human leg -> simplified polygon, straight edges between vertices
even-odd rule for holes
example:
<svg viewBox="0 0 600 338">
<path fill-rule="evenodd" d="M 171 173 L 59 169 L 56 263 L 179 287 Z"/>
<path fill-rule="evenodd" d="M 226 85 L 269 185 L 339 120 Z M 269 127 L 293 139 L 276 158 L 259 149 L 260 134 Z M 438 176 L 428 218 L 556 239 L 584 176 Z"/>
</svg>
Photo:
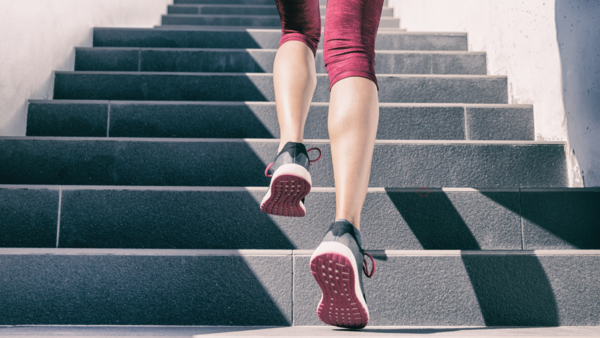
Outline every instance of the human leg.
<svg viewBox="0 0 600 338">
<path fill-rule="evenodd" d="M 261 203 L 261 211 L 276 215 L 301 217 L 305 215 L 304 198 L 311 189 L 310 164 L 308 152 L 303 143 L 304 127 L 316 85 L 316 75 L 314 59 L 320 37 L 321 24 L 318 0 L 276 0 L 277 6 L 282 24 L 282 35 L 274 65 L 273 76 L 277 114 L 280 127 L 280 142 L 277 155 L 264 174 L 272 178 L 268 190 Z"/>
<path fill-rule="evenodd" d="M 302 143 L 305 122 L 316 86 L 315 56 L 321 33 L 321 20 L 318 0 L 276 0 L 278 10 L 282 24 L 282 35 L 274 63 L 273 76 L 277 114 L 280 127 L 280 139 L 279 152 L 287 142 L 295 142 Z"/>
<path fill-rule="evenodd" d="M 370 278 L 375 271 L 375 263 L 370 274 L 364 256 L 369 254 L 363 251 L 360 229 L 360 216 L 367 192 L 379 115 L 377 92 L 377 81 L 374 70 L 375 40 L 382 8 L 383 0 L 329 0 L 326 13 L 324 55 L 331 88 L 329 115 L 329 131 L 336 191 L 336 220 L 331 226 L 325 237 L 311 257 L 311 272 L 324 293 L 317 311 L 320 319 L 330 325 L 353 328 L 363 328 L 370 320 L 362 283 L 362 270 Z"/>
<path fill-rule="evenodd" d="M 324 49 L 325 62 L 330 79 L 331 91 L 329 114 L 329 127 L 336 191 L 336 219 L 347 219 L 360 230 L 360 215 L 366 196 L 369 181 L 371 164 L 379 116 L 377 89 L 377 81 L 374 70 L 375 60 L 375 41 L 383 4 L 383 0 L 329 0 L 326 13 Z"/>
</svg>

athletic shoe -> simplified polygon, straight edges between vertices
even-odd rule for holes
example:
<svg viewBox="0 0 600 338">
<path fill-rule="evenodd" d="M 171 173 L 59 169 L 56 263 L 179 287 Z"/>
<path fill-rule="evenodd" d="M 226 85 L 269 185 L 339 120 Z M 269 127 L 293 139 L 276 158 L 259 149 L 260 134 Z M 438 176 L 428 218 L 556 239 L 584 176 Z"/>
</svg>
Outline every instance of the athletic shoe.
<svg viewBox="0 0 600 338">
<path fill-rule="evenodd" d="M 369 279 L 375 273 L 375 262 L 372 256 L 362 250 L 360 231 L 347 220 L 338 220 L 332 224 L 324 239 L 312 255 L 310 265 L 312 274 L 322 291 L 322 297 L 316 313 L 320 320 L 327 324 L 347 328 L 362 328 L 366 326 L 369 320 L 369 314 L 364 293 L 361 269 Z M 369 274 L 364 254 L 371 258 L 373 269 Z"/>
<path fill-rule="evenodd" d="M 301 217 L 305 216 L 306 212 L 304 205 L 304 198 L 310 191 L 312 183 L 309 170 L 312 163 L 318 161 L 321 157 L 321 150 L 317 148 L 312 148 L 307 151 L 305 147 L 302 143 L 288 142 L 270 165 L 265 169 L 265 176 L 272 178 L 268 190 L 261 203 L 261 211 L 269 214 L 282 216 Z M 315 160 L 309 160 L 308 152 L 313 150 L 319 151 L 319 157 Z"/>
</svg>

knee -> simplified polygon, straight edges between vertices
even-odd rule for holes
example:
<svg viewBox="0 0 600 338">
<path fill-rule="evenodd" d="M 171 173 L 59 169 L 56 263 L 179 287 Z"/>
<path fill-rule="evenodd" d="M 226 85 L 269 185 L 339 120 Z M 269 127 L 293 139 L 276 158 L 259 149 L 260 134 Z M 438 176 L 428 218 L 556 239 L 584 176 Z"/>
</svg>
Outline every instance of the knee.
<svg viewBox="0 0 600 338">
<path fill-rule="evenodd" d="M 319 29 L 288 30 L 284 29 L 282 35 L 279 45 L 280 46 L 286 42 L 291 41 L 298 41 L 302 42 L 307 45 L 314 55 L 316 55 L 317 50 L 320 40 L 320 26 Z"/>
</svg>

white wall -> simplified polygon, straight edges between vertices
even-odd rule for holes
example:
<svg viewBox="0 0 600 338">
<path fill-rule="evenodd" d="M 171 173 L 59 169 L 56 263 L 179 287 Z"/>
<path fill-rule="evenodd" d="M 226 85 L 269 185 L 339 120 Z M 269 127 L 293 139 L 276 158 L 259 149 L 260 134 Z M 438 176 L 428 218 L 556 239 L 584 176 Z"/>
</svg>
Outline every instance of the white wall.
<svg viewBox="0 0 600 338">
<path fill-rule="evenodd" d="M 557 35 L 562 65 L 562 75 L 564 103 L 568 123 L 569 141 L 572 151 L 577 157 L 585 187 L 600 187 L 600 122 L 600 0 L 556 0 L 556 19 Z"/>
<path fill-rule="evenodd" d="M 26 123 L 26 104 L 28 99 L 50 99 L 52 95 L 52 76 L 54 70 L 74 70 L 74 47 L 92 46 L 92 27 L 151 27 L 160 23 L 160 15 L 166 13 L 167 6 L 173 0 L 0 0 L 0 136 L 24 136 Z"/>
<path fill-rule="evenodd" d="M 534 108 L 536 140 L 568 140 L 567 123 L 563 98 L 561 64 L 555 19 L 555 0 L 389 0 L 395 16 L 400 18 L 400 26 L 410 31 L 437 32 L 468 32 L 469 51 L 485 51 L 487 55 L 488 75 L 508 75 L 509 102 L 516 104 L 533 104 Z M 581 186 L 581 178 L 576 158 L 569 156 L 570 168 L 569 173 L 571 186 Z"/>
<path fill-rule="evenodd" d="M 510 103 L 523 104 L 534 104 L 536 139 L 541 140 L 567 140 L 564 109 L 562 99 L 561 67 L 554 18 L 554 1 L 541 0 L 389 0 L 400 20 L 401 27 L 411 31 L 468 32 L 469 51 L 487 51 L 488 74 L 493 75 L 508 75 Z"/>
</svg>

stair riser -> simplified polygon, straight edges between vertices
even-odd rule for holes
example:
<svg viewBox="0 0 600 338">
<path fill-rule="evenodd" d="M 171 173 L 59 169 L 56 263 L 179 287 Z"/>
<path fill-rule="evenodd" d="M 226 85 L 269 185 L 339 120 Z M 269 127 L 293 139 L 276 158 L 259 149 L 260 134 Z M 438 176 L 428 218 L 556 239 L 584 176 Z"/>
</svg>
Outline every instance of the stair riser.
<svg viewBox="0 0 600 338">
<path fill-rule="evenodd" d="M 600 284 L 597 277 L 600 273 L 600 256 L 510 256 L 463 255 L 451 257 L 381 257 L 377 262 L 377 272 L 372 279 L 363 277 L 371 320 L 369 325 L 428 326 L 434 325 L 504 326 L 600 325 L 600 318 L 596 315 L 600 310 Z M 296 257 L 294 264 L 294 325 L 323 325 L 314 314 L 321 297 L 321 293 L 308 268 L 310 257 Z"/>
<path fill-rule="evenodd" d="M 279 15 L 276 6 L 235 6 L 203 5 L 170 5 L 168 8 L 168 14 L 185 14 L 198 15 L 202 14 L 223 15 Z M 385 6 L 382 10 L 382 17 L 393 17 L 393 9 Z M 323 17 L 326 13 L 326 6 L 321 6 L 320 11 Z"/>
<path fill-rule="evenodd" d="M 168 72 L 235 72 L 258 73 L 272 73 L 276 50 L 197 50 L 181 49 L 171 50 L 123 49 L 81 48 L 76 50 L 75 71 L 135 71 Z M 424 53 L 386 53 L 378 52 L 375 58 L 376 65 L 375 70 L 377 74 L 448 74 L 487 75 L 485 53 L 442 53 L 438 54 Z M 316 56 L 315 64 L 317 73 L 326 73 L 323 57 L 323 53 L 319 51 Z"/>
<path fill-rule="evenodd" d="M 251 5 L 272 5 L 274 4 L 273 0 L 174 0 L 174 4 L 230 4 Z M 327 3 L 327 0 L 319 0 L 319 4 L 324 7 Z M 388 6 L 388 1 L 384 0 L 383 6 Z"/>
<path fill-rule="evenodd" d="M 261 212 L 259 206 L 267 189 L 242 190 L 160 189 L 141 188 L 137 189 L 83 187 L 64 189 L 59 193 L 58 187 L 4 188 L 0 187 L 0 198 L 3 202 L 0 247 L 42 247 L 81 248 L 194 249 L 313 249 L 318 246 L 335 213 L 335 196 L 333 191 L 314 190 L 306 198 L 307 217 L 302 218 L 271 217 Z M 368 192 L 361 218 L 364 248 L 370 250 L 519 250 L 524 250 L 571 249 L 600 249 L 599 214 L 594 208 L 600 201 L 600 192 L 587 190 L 561 191 L 465 191 L 412 189 L 405 191 L 390 190 Z M 57 217 L 60 213 L 61 221 L 57 228 Z M 228 236 L 223 236 L 222 229 L 227 229 Z"/>
<path fill-rule="evenodd" d="M 15 254 L 0 255 L 0 286 L 5 292 L 0 318 L 0 324 L 7 325 L 58 324 L 155 325 L 321 325 L 315 314 L 321 293 L 309 270 L 309 256 L 213 256 L 171 255 L 132 256 L 115 254 L 77 255 Z M 464 254 L 460 256 L 377 256 L 378 271 L 372 279 L 363 278 L 370 311 L 370 325 L 430 326 L 435 325 L 478 326 L 581 326 L 600 325 L 597 314 L 600 309 L 600 288 L 597 277 L 600 272 L 600 256 L 596 255 L 492 255 Z"/>
<path fill-rule="evenodd" d="M 133 139 L 127 141 L 109 140 L 67 140 L 0 139 L 0 162 L 9 164 L 0 168 L 0 184 L 54 184 L 192 186 L 267 186 L 269 181 L 263 174 L 266 165 L 272 161 L 277 149 L 278 142 L 208 142 L 195 140 L 185 141 L 141 141 Z M 506 187 L 561 187 L 567 185 L 564 144 L 553 144 L 524 145 L 506 144 L 375 144 L 370 186 L 377 187 Z M 329 144 L 308 142 L 307 147 L 320 147 L 323 151 L 323 159 L 313 167 L 312 180 L 314 186 L 330 187 L 334 185 Z"/>
<path fill-rule="evenodd" d="M 272 74 L 209 74 L 137 73 L 57 72 L 55 76 L 54 99 L 79 100 L 118 100 L 159 101 L 275 101 Z M 433 76 L 404 76 L 378 75 L 379 102 L 436 103 L 507 103 L 508 99 L 506 77 Z M 312 102 L 329 102 L 329 81 L 327 75 L 317 75 L 317 86 Z"/>
<path fill-rule="evenodd" d="M 269 16 L 244 16 L 226 17 L 214 15 L 200 15 L 196 16 L 190 15 L 162 15 L 162 25 L 185 25 L 216 26 L 233 26 L 256 27 L 281 27 L 281 22 L 279 16 L 275 15 Z M 379 24 L 379 28 L 399 28 L 399 19 L 387 17 L 382 17 Z M 325 27 L 325 19 L 321 18 L 321 26 Z"/>
<path fill-rule="evenodd" d="M 173 104 L 155 103 L 121 103 L 115 102 L 79 103 L 75 101 L 58 102 L 48 101 L 30 102 L 28 109 L 27 136 L 153 137 L 186 138 L 280 138 L 275 104 L 199 104 L 177 103 Z M 381 106 L 377 139 L 418 140 L 465 140 L 466 129 L 471 140 L 482 140 L 488 137 L 498 140 L 534 140 L 533 107 L 498 106 L 490 108 L 471 106 L 390 107 Z M 328 139 L 327 121 L 328 105 L 312 105 L 306 122 L 304 137 L 308 139 Z M 465 124 L 465 113 L 469 123 Z M 110 120 L 108 117 L 110 104 Z"/>
<path fill-rule="evenodd" d="M 238 30 L 220 31 L 216 30 L 164 29 L 112 28 L 95 28 L 93 46 L 98 47 L 141 47 L 164 48 L 256 48 L 277 49 L 280 41 L 281 31 L 276 29 L 270 30 Z M 467 51 L 467 35 L 458 33 L 454 34 L 442 33 L 435 34 L 386 32 L 379 31 L 377 36 L 376 43 L 376 50 L 433 50 L 456 51 Z M 322 48 L 322 40 L 319 48 Z"/>
<path fill-rule="evenodd" d="M 3 291 L 3 305 L 0 309 L 0 325 L 32 324 L 87 325 L 269 325 L 281 326 L 291 324 L 291 256 L 249 257 L 137 256 L 55 256 L 33 255 L 0 255 L 0 287 Z"/>
</svg>

